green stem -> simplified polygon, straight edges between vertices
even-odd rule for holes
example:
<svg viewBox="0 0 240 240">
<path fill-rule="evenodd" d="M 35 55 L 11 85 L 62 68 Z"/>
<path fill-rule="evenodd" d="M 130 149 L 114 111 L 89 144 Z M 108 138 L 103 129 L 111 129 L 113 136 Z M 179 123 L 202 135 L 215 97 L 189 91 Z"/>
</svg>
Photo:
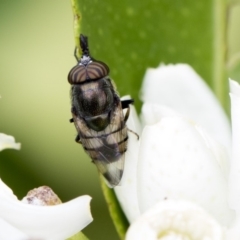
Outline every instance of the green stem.
<svg viewBox="0 0 240 240">
<path fill-rule="evenodd" d="M 78 233 L 71 237 L 66 240 L 90 240 L 81 232 Z"/>
<path fill-rule="evenodd" d="M 114 224 L 117 232 L 121 240 L 125 239 L 125 235 L 127 230 L 129 226 L 128 220 L 126 218 L 122 210 L 114 192 L 113 189 L 108 188 L 103 179 L 103 177 L 100 178 L 102 190 L 106 201 L 107 202 L 109 211 Z"/>
<path fill-rule="evenodd" d="M 80 46 L 79 38 L 80 34 L 81 18 L 80 5 L 78 0 L 71 0 L 72 9 L 73 13 L 74 21 L 73 25 L 74 31 L 74 35 L 75 45 L 77 49 L 77 56 L 80 57 L 80 53 L 79 50 L 81 49 Z"/>
<path fill-rule="evenodd" d="M 213 50 L 213 90 L 217 96 L 223 107 L 228 111 L 228 82 L 226 76 L 226 34 L 227 8 L 227 4 L 226 0 L 214 0 L 213 2 L 214 4 L 213 9 L 214 13 L 213 15 L 214 19 L 213 24 L 213 30 L 214 38 L 213 45 L 214 43 Z"/>
</svg>

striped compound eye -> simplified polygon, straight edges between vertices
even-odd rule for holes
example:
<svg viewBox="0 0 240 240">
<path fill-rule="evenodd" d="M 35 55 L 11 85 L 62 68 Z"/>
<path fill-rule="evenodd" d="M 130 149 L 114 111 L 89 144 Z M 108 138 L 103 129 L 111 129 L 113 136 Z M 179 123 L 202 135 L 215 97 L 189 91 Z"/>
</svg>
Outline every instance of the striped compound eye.
<svg viewBox="0 0 240 240">
<path fill-rule="evenodd" d="M 75 56 L 78 62 L 78 65 L 72 68 L 69 73 L 68 76 L 68 82 L 71 84 L 78 84 L 83 82 L 87 80 L 93 80 L 100 79 L 108 75 L 109 71 L 109 67 L 104 63 L 100 61 L 95 60 L 90 57 L 90 54 L 88 46 L 88 38 L 85 36 L 81 34 L 80 37 L 80 44 L 82 51 L 82 57 L 78 60 L 76 53 L 76 48 L 75 51 Z"/>
<path fill-rule="evenodd" d="M 108 75 L 109 71 L 109 69 L 107 65 L 105 63 L 98 61 L 93 60 L 89 57 L 86 57 L 84 55 L 79 62 L 79 64 L 71 69 L 68 76 L 68 82 L 71 84 L 75 84 L 83 82 L 87 80 L 91 80 L 100 79 Z M 83 59 L 83 57 L 88 58 L 90 59 L 86 63 L 86 59 Z"/>
</svg>

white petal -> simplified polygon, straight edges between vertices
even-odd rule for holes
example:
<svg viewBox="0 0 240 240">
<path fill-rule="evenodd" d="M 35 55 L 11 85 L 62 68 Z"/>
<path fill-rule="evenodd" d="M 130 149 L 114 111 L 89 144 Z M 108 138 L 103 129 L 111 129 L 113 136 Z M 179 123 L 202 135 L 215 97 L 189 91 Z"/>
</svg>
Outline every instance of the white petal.
<svg viewBox="0 0 240 240">
<path fill-rule="evenodd" d="M 131 222 L 137 218 L 140 214 L 137 197 L 137 185 L 136 187 L 137 180 L 136 176 L 139 146 L 139 141 L 136 135 L 128 131 L 128 149 L 125 155 L 125 164 L 124 171 L 120 186 L 116 186 L 114 189 L 115 192 L 122 208 L 125 213 L 127 218 Z M 140 124 L 135 109 L 132 105 L 130 108 L 130 115 L 127 124 L 128 129 L 132 130 L 138 134 L 140 134 Z"/>
<path fill-rule="evenodd" d="M 231 80 L 230 83 L 230 88 L 231 94 L 230 92 L 231 104 L 231 108 L 232 130 L 232 157 L 230 174 L 229 181 L 229 198 L 230 206 L 234 209 L 240 211 L 240 184 L 239 186 L 240 178 L 240 125 L 240 85 L 236 82 Z"/>
<path fill-rule="evenodd" d="M 229 79 L 230 91 L 230 93 L 236 96 L 240 97 L 240 87 L 238 82 L 231 79 Z"/>
<path fill-rule="evenodd" d="M 207 213 L 202 209 L 198 206 L 192 203 L 184 201 L 178 201 L 169 200 L 165 201 L 161 201 L 146 212 L 135 222 L 131 225 L 128 231 L 126 236 L 126 240 L 168 240 L 187 240 L 192 239 L 221 240 L 225 239 L 224 236 L 224 232 L 220 225 Z"/>
<path fill-rule="evenodd" d="M 16 196 L 13 193 L 12 189 L 10 189 L 0 178 L 0 197 L 1 195 L 4 196 L 4 199 L 15 200 L 15 201 L 18 200 Z"/>
<path fill-rule="evenodd" d="M 207 148 L 210 149 L 221 170 L 224 175 L 224 178 L 227 180 L 229 176 L 230 167 L 229 156 L 226 151 L 226 148 L 225 148 L 209 135 L 201 126 L 197 125 L 195 125 L 195 128 L 201 136 L 204 141 Z"/>
<path fill-rule="evenodd" d="M 2 151 L 4 149 L 11 148 L 19 150 L 21 145 L 19 144 L 21 143 L 16 143 L 15 140 L 15 138 L 9 135 L 8 135 L 1 133 L 0 134 L 0 151 Z"/>
<path fill-rule="evenodd" d="M 11 225 L 3 219 L 1 217 L 0 220 L 0 239 L 18 240 L 25 240 L 29 239 L 27 235 Z"/>
<path fill-rule="evenodd" d="M 141 115 L 142 122 L 146 125 L 152 125 L 157 123 L 163 119 L 161 118 L 168 117 L 178 117 L 192 123 L 198 132 L 202 137 L 204 140 L 207 147 L 211 150 L 219 164 L 223 173 L 225 174 L 226 179 L 228 178 L 229 174 L 229 158 L 225 148 L 209 136 L 209 135 L 200 125 L 194 124 L 194 122 L 190 119 L 189 119 L 175 111 L 165 106 L 161 106 L 156 104 L 146 103 L 144 103 L 142 108 Z"/>
<path fill-rule="evenodd" d="M 239 240 L 240 238 L 240 212 L 237 212 L 236 216 L 237 214 L 237 216 L 233 225 L 234 226 L 232 226 L 228 229 L 227 230 L 227 239 L 230 240 Z"/>
<path fill-rule="evenodd" d="M 208 135 L 206 139 L 206 133 L 199 132 L 199 127 L 192 122 L 189 122 L 182 118 L 178 117 L 165 117 L 158 123 L 144 128 L 141 138 L 140 147 L 138 169 L 138 195 L 140 212 L 144 212 L 159 201 L 166 199 L 184 199 L 192 201 L 200 205 L 210 213 L 220 222 L 225 225 L 229 225 L 233 218 L 232 213 L 228 208 L 227 197 L 227 181 L 219 163 L 221 161 L 216 159 L 216 155 L 210 147 L 213 143 L 209 144 L 209 142 L 213 142 Z"/>
<path fill-rule="evenodd" d="M 26 234 L 30 238 L 42 239 L 47 240 L 59 240 L 68 238 L 80 231 L 89 224 L 92 220 L 89 204 L 91 199 L 89 196 L 85 196 L 79 197 L 70 201 L 59 205 L 51 206 L 39 206 L 29 205 L 15 199 L 14 194 L 13 196 L 7 187 L 4 191 L 0 191 L 0 218 L 2 218 L 15 228 Z M 2 187 L 4 190 L 4 183 L 1 182 Z"/>
<path fill-rule="evenodd" d="M 176 111 L 166 106 L 158 105 L 160 104 L 148 103 L 144 103 L 141 110 L 141 120 L 143 124 L 143 126 L 148 125 L 152 125 L 158 123 L 164 117 L 176 117 L 174 116 L 185 117 Z"/>
<path fill-rule="evenodd" d="M 213 136 L 213 138 L 219 141 L 222 145 L 226 146 L 230 153 L 231 138 L 229 122 L 224 112 L 216 98 L 209 88 L 198 74 L 187 64 L 178 64 L 176 65 L 161 65 L 155 69 L 148 69 L 145 75 L 142 90 L 142 98 L 143 102 L 149 102 L 167 106 L 197 122 L 206 129 L 209 134 Z"/>
</svg>

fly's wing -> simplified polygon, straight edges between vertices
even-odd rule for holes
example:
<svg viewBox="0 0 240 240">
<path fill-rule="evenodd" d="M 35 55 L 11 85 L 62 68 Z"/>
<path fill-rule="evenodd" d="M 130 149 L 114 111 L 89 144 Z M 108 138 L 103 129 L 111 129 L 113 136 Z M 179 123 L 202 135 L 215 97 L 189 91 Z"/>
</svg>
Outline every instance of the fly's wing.
<svg viewBox="0 0 240 240">
<path fill-rule="evenodd" d="M 123 174 L 124 162 L 124 156 L 127 149 L 127 128 L 124 121 L 124 118 L 121 106 L 120 100 L 118 104 L 114 109 L 110 117 L 111 120 L 109 125 L 102 131 L 97 132 L 93 130 L 88 128 L 84 120 L 78 117 L 73 114 L 74 122 L 79 135 L 80 139 L 85 150 L 91 158 L 96 165 L 99 171 L 105 178 L 111 187 L 118 185 L 121 179 Z"/>
<path fill-rule="evenodd" d="M 123 174 L 124 162 L 124 155 L 126 154 L 123 154 L 121 158 L 118 160 L 114 162 L 107 163 L 102 161 L 94 161 L 99 171 L 104 177 L 108 186 L 110 187 L 114 187 L 118 185 L 119 185 L 120 182 Z"/>
</svg>

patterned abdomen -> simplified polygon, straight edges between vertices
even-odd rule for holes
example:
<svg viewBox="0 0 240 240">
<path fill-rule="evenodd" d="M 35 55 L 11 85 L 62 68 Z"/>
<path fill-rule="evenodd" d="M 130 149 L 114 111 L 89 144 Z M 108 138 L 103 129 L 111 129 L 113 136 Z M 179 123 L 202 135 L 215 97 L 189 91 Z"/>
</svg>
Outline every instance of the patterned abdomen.
<svg viewBox="0 0 240 240">
<path fill-rule="evenodd" d="M 120 100 L 112 113 L 111 120 L 107 127 L 103 130 L 98 132 L 88 127 L 83 119 L 78 117 L 73 114 L 74 122 L 80 138 L 82 144 L 85 150 L 92 160 L 96 165 L 98 169 L 103 175 L 107 180 L 110 186 L 114 186 L 118 185 L 122 177 L 124 165 L 124 156 L 127 149 L 128 134 L 127 133 L 127 127 L 124 121 L 123 111 L 120 107 L 121 103 Z"/>
</svg>

